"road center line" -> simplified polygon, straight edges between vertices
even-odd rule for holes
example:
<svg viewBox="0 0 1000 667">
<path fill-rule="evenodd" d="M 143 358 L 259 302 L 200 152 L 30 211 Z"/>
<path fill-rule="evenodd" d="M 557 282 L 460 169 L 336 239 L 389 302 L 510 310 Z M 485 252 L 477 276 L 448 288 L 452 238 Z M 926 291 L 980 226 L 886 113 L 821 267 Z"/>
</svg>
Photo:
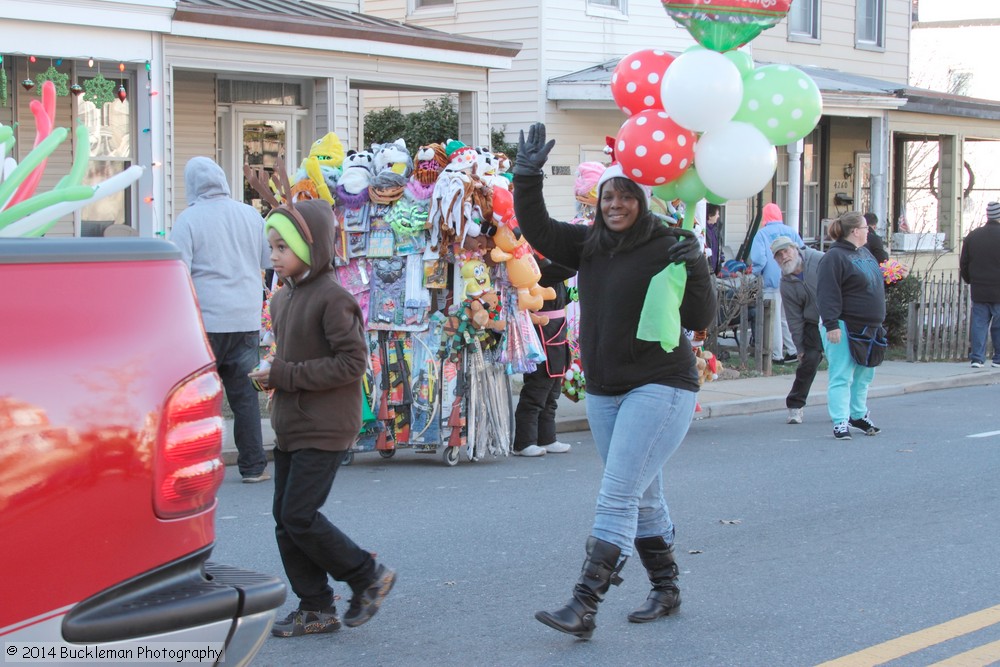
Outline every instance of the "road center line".
<svg viewBox="0 0 1000 667">
<path fill-rule="evenodd" d="M 942 661 L 934 663 L 928 667 L 985 667 L 993 664 L 1000 660 L 1000 641 L 996 641 L 970 650 L 951 657 Z"/>
<path fill-rule="evenodd" d="M 989 437 L 997 435 L 1000 435 L 1000 431 L 988 431 L 990 432 L 985 432 L 974 434 L 969 435 L 966 437 L 973 438 L 982 438 Z"/>
<path fill-rule="evenodd" d="M 929 647 L 982 629 L 1000 622 L 1000 604 L 947 622 L 896 638 L 843 657 L 823 663 L 817 667 L 870 667 L 883 664 Z"/>
</svg>

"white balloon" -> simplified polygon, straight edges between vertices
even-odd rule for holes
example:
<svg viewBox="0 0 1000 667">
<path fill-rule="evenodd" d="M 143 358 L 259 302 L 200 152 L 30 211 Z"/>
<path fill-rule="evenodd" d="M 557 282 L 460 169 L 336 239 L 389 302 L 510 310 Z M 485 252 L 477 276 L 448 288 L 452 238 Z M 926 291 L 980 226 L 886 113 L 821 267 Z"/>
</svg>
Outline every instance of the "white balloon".
<svg viewBox="0 0 1000 667">
<path fill-rule="evenodd" d="M 705 132 L 729 122 L 740 108 L 743 95 L 743 81 L 738 67 L 729 59 L 717 52 L 705 49 L 685 52 L 674 60 L 667 69 L 661 87 L 661 101 L 669 116 L 682 127 L 695 132 Z"/>
<path fill-rule="evenodd" d="M 750 197 L 761 191 L 774 176 L 777 162 L 777 153 L 775 148 L 763 134 L 751 124 L 738 121 L 731 121 L 723 126 L 704 133 L 695 145 L 695 168 L 705 187 L 716 195 L 732 200 Z"/>
</svg>

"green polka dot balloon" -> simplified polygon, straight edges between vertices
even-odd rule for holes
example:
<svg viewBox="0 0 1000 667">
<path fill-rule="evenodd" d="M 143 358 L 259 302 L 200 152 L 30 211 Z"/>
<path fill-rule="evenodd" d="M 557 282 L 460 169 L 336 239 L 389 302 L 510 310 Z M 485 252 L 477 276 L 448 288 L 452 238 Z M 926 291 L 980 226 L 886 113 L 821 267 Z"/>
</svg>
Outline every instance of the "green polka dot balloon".
<svg viewBox="0 0 1000 667">
<path fill-rule="evenodd" d="M 733 120 L 753 124 L 774 146 L 790 144 L 805 137 L 815 128 L 822 114 L 822 97 L 814 81 L 806 74 L 797 68 L 787 65 L 767 65 L 756 68 L 743 79 L 744 93 L 742 103 Z"/>
</svg>

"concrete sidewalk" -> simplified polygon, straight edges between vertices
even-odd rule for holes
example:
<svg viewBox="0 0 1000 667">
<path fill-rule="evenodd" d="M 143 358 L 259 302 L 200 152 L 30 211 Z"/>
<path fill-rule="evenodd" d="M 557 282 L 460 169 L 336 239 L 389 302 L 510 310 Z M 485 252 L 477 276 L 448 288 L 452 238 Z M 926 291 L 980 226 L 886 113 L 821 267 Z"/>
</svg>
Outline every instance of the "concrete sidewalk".
<svg viewBox="0 0 1000 667">
<path fill-rule="evenodd" d="M 886 361 L 877 370 L 868 396 L 876 398 L 937 389 L 996 384 L 1000 383 L 1000 370 L 988 366 L 982 369 L 971 369 L 968 362 L 941 362 L 913 363 L 902 361 Z M 791 386 L 793 375 L 776 375 L 768 377 L 741 378 L 715 381 L 705 384 L 699 393 L 700 412 L 695 415 L 699 419 L 750 414 L 785 409 L 785 397 Z M 563 433 L 588 430 L 589 426 L 586 418 L 585 401 L 573 402 L 563 396 L 560 400 L 557 416 L 558 432 Z M 809 395 L 809 408 L 826 405 L 827 372 L 821 370 L 817 375 Z M 235 465 L 236 453 L 233 441 L 231 420 L 227 420 L 225 429 L 223 455 L 226 465 Z M 275 439 L 269 419 L 262 419 L 265 448 L 270 450 Z"/>
</svg>

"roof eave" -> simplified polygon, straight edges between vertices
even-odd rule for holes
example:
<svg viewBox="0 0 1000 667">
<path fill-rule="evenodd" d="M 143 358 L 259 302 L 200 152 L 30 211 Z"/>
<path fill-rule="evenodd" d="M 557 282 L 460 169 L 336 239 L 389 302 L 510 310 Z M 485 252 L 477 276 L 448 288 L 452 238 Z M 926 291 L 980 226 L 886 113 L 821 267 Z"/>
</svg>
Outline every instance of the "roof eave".
<svg viewBox="0 0 1000 667">
<path fill-rule="evenodd" d="M 179 3 L 173 17 L 175 22 L 185 22 L 204 25 L 253 30 L 268 30 L 291 34 L 308 35 L 320 37 L 378 41 L 423 48 L 440 49 L 511 58 L 519 53 L 522 45 L 518 43 L 474 38 L 435 31 L 420 31 L 402 26 L 398 27 L 350 24 L 321 18 L 242 12 Z"/>
</svg>

